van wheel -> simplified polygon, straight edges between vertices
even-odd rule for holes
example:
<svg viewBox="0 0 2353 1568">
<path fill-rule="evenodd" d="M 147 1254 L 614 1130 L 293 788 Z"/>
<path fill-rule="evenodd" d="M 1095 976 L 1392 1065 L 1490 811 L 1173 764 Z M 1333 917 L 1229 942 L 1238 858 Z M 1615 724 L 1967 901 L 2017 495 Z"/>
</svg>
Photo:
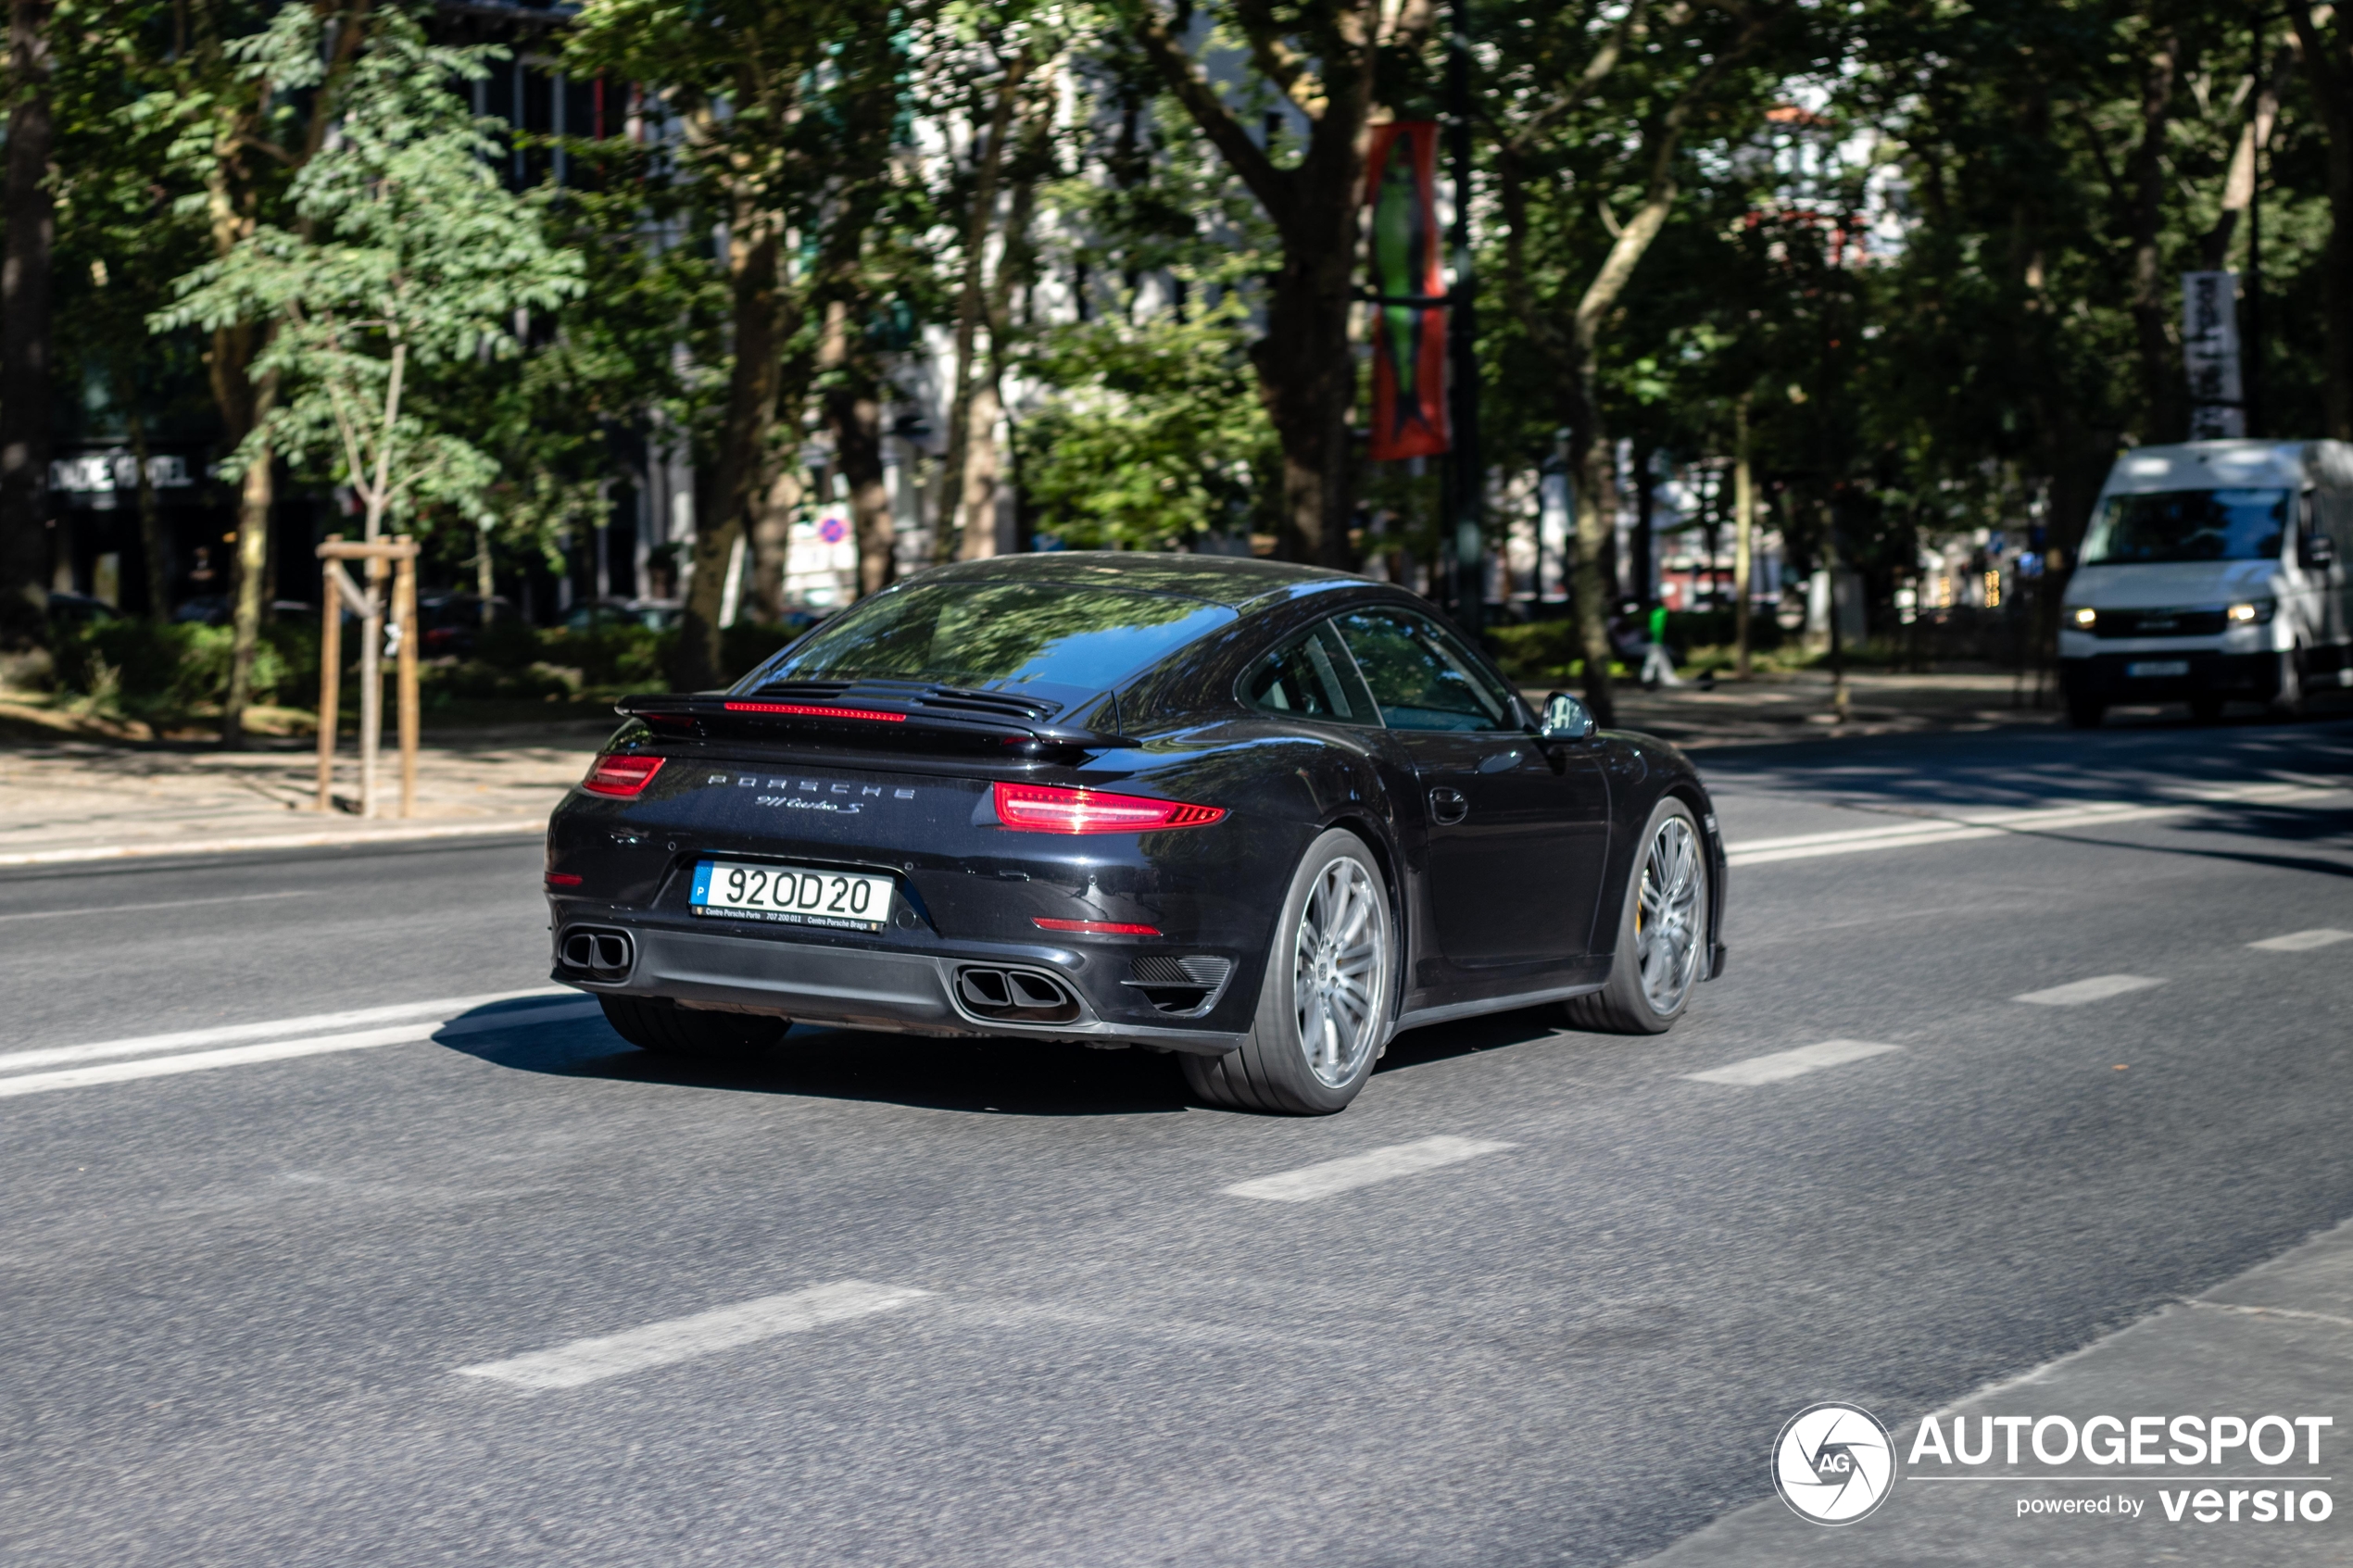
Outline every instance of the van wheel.
<svg viewBox="0 0 2353 1568">
<path fill-rule="evenodd" d="M 2104 719 L 2106 704 L 2096 699 L 2071 696 L 2067 699 L 2067 717 L 2071 726 L 2082 729 L 2098 728 Z"/>
<path fill-rule="evenodd" d="M 713 1063 L 748 1060 L 780 1042 L 790 1027 L 789 1021 L 774 1016 L 707 1011 L 682 1008 L 668 998 L 604 994 L 598 998 L 610 1027 L 631 1045 L 657 1054 Z"/>
</svg>

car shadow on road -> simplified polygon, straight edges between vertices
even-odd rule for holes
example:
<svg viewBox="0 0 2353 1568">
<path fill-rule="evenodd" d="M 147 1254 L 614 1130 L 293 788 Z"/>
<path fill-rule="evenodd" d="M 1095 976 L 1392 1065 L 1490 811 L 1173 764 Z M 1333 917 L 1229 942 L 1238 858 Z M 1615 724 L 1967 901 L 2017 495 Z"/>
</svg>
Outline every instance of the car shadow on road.
<svg viewBox="0 0 2353 1568">
<path fill-rule="evenodd" d="M 798 1026 L 778 1046 L 742 1063 L 704 1063 L 640 1050 L 622 1043 L 599 1016 L 567 1008 L 560 1018 L 501 1003 L 453 1019 L 435 1042 L 495 1065 L 518 1072 L 754 1094 L 870 1101 L 977 1114 L 1040 1117 L 1168 1114 L 1189 1110 L 1189 1095 L 1173 1057 L 1139 1050 L 1102 1051 L 1069 1045 L 1010 1039 L 942 1039 Z M 510 1026 L 497 1022 L 505 1010 L 514 1013 Z"/>
</svg>

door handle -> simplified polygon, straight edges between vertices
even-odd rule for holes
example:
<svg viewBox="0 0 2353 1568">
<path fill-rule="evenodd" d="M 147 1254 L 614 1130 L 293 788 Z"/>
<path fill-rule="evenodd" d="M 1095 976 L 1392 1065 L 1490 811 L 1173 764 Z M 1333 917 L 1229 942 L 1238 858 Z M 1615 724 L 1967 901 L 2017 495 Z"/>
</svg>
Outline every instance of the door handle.
<svg viewBox="0 0 2353 1568">
<path fill-rule="evenodd" d="M 1453 825 L 1466 820 L 1469 809 L 1469 801 L 1460 791 L 1450 787 L 1439 787 L 1431 790 L 1428 798 L 1433 820 L 1441 825 Z"/>
</svg>

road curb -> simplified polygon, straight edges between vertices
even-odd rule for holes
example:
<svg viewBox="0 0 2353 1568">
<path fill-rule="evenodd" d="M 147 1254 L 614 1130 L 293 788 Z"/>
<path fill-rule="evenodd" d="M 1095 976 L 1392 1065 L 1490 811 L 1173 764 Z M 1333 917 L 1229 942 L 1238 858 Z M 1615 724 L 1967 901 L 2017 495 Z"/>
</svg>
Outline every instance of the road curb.
<svg viewBox="0 0 2353 1568">
<path fill-rule="evenodd" d="M 0 852 L 0 868 L 48 865 L 151 857 L 174 857 L 290 848 L 328 847 L 545 833 L 546 819 L 534 817 L 367 830 L 332 830 L 305 834 L 261 834 L 238 837 L 176 839 L 124 844 L 67 847 L 42 850 Z"/>
</svg>

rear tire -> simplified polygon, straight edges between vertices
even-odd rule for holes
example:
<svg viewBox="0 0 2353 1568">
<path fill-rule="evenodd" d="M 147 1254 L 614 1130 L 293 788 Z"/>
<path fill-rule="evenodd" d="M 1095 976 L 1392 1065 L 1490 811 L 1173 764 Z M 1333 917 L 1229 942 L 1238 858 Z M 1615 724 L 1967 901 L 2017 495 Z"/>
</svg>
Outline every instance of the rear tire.
<svg viewBox="0 0 2353 1568">
<path fill-rule="evenodd" d="M 788 1020 L 770 1016 L 707 1011 L 682 1008 L 669 998 L 602 994 L 598 998 L 610 1026 L 629 1044 L 657 1054 L 708 1062 L 742 1061 L 756 1058 L 780 1042 L 791 1025 Z"/>
<path fill-rule="evenodd" d="M 1189 1087 L 1204 1101 L 1231 1108 L 1305 1115 L 1332 1114 L 1356 1098 L 1386 1046 L 1391 1020 L 1398 959 L 1390 890 L 1367 847 L 1353 833 L 1332 829 L 1316 839 L 1300 863 L 1277 920 L 1251 1033 L 1239 1048 L 1217 1057 L 1183 1056 L 1181 1064 Z"/>
<path fill-rule="evenodd" d="M 1709 962 L 1708 933 L 1712 894 L 1705 842 L 1689 808 L 1671 797 L 1654 809 L 1629 872 L 1609 981 L 1601 990 L 1570 999 L 1564 1005 L 1570 1025 L 1587 1031 L 1642 1035 L 1664 1033 L 1687 1010 L 1691 996 Z"/>
<path fill-rule="evenodd" d="M 2076 728 L 2088 729 L 2100 727 L 2104 718 L 2106 704 L 2095 699 L 2070 696 L 2067 701 L 2067 715 L 2070 724 Z"/>
</svg>

